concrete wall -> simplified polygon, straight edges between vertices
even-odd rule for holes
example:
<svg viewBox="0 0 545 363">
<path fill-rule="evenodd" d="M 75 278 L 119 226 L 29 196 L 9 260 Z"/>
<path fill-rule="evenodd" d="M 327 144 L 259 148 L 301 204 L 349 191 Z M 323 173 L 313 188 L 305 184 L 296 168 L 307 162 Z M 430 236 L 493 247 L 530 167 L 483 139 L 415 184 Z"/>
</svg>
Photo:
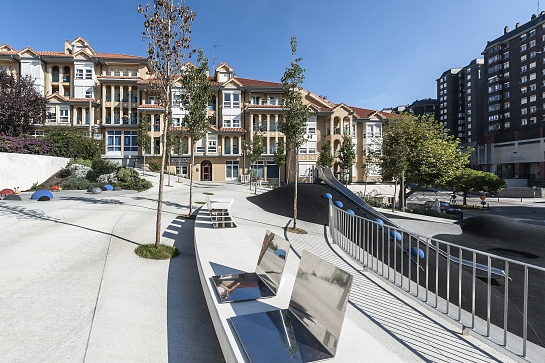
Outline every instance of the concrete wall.
<svg viewBox="0 0 545 363">
<path fill-rule="evenodd" d="M 35 182 L 42 183 L 55 173 L 66 166 L 69 160 L 68 158 L 34 155 L 10 153 L 0 153 L 0 189 L 19 187 L 20 191 L 24 191 L 30 189 Z"/>
</svg>

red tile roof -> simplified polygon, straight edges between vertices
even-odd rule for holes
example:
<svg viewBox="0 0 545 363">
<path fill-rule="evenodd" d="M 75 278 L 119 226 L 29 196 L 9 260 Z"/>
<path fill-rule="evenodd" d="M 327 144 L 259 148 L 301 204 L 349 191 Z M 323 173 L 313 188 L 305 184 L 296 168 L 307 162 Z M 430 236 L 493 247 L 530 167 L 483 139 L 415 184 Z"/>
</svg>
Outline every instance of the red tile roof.
<svg viewBox="0 0 545 363">
<path fill-rule="evenodd" d="M 378 111 L 367 109 L 351 106 L 346 106 L 353 110 L 358 118 L 368 118 Z"/>
<path fill-rule="evenodd" d="M 236 77 L 235 79 L 244 86 L 255 87 L 259 87 L 278 88 L 282 88 L 282 83 L 274 82 L 263 81 L 259 80 L 243 78 Z"/>
<path fill-rule="evenodd" d="M 247 131 L 243 128 L 229 128 L 223 127 L 218 130 L 221 132 L 229 132 L 240 133 L 244 133 Z"/>
<path fill-rule="evenodd" d="M 91 56 L 91 57 L 102 58 L 107 58 L 126 59 L 133 59 L 138 60 L 147 61 L 147 57 L 128 55 L 123 54 L 105 53 L 98 53 L 96 54 Z"/>
<path fill-rule="evenodd" d="M 142 104 L 137 107 L 139 108 L 144 108 L 149 109 L 152 108 L 161 109 L 165 108 L 161 105 L 155 104 Z"/>
<path fill-rule="evenodd" d="M 37 51 L 36 53 L 39 55 L 44 56 L 63 57 L 72 57 L 72 54 L 67 54 L 63 52 L 44 51 Z"/>
</svg>

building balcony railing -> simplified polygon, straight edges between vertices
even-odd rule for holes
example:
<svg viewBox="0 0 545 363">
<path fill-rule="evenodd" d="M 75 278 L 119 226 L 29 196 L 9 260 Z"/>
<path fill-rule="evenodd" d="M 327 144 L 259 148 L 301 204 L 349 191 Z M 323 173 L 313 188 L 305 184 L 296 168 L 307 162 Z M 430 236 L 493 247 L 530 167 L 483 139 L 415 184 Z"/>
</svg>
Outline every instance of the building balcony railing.
<svg viewBox="0 0 545 363">
<path fill-rule="evenodd" d="M 124 71 L 126 72 L 116 71 L 103 71 L 102 74 L 104 76 L 108 76 L 127 77 L 140 77 L 140 73 L 138 72 L 130 72 Z"/>
<path fill-rule="evenodd" d="M 85 118 L 85 123 L 82 122 L 82 117 L 80 116 L 79 115 L 76 119 L 76 124 L 80 125 L 84 124 L 88 125 L 89 123 L 89 118 L 87 115 Z"/>
</svg>

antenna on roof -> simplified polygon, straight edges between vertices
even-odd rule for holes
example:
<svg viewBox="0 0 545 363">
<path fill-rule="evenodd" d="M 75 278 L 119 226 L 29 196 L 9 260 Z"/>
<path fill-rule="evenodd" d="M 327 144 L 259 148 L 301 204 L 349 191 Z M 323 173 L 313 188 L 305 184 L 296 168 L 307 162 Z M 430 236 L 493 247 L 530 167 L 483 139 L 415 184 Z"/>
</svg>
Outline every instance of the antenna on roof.
<svg viewBox="0 0 545 363">
<path fill-rule="evenodd" d="M 220 45 L 214 45 L 213 48 L 213 55 L 212 59 L 213 59 L 212 71 L 215 71 L 215 61 L 220 59 L 219 57 L 215 57 L 215 48 L 219 46 Z"/>
<path fill-rule="evenodd" d="M 537 13 L 538 15 L 540 11 L 539 8 L 539 0 L 537 0 Z"/>
</svg>

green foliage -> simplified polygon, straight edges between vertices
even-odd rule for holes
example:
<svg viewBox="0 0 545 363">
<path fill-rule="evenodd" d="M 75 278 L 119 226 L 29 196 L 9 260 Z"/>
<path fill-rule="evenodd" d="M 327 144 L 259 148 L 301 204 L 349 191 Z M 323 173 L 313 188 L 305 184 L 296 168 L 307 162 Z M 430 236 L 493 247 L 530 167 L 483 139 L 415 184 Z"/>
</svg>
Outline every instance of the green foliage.
<svg viewBox="0 0 545 363">
<path fill-rule="evenodd" d="M 283 121 L 279 124 L 286 138 L 288 148 L 297 155 L 300 147 L 305 141 L 304 137 L 306 130 L 306 123 L 308 119 L 312 114 L 308 106 L 303 103 L 302 92 L 302 84 L 305 78 L 304 74 L 305 70 L 300 65 L 302 58 L 296 56 L 297 44 L 296 37 L 292 36 L 291 40 L 292 60 L 289 67 L 286 69 L 281 81 L 283 85 L 283 108 L 285 115 Z"/>
<path fill-rule="evenodd" d="M 352 140 L 351 135 L 343 135 L 343 141 L 340 148 L 339 158 L 340 162 L 340 166 L 344 173 L 342 174 L 348 174 L 356 160 L 356 154 Z"/>
<path fill-rule="evenodd" d="M 126 183 L 131 181 L 135 178 L 139 178 L 139 176 L 138 172 L 134 169 L 128 167 L 122 166 L 117 172 L 117 178 L 119 182 L 121 182 Z"/>
<path fill-rule="evenodd" d="M 275 163 L 279 168 L 286 164 L 286 155 L 285 144 L 283 139 L 279 139 L 278 143 L 276 143 L 276 146 L 273 158 Z"/>
<path fill-rule="evenodd" d="M 150 116 L 145 112 L 143 112 L 140 121 L 137 132 L 137 145 L 141 147 L 144 153 L 151 148 L 151 136 L 149 135 L 150 125 L 151 127 L 150 120 Z"/>
<path fill-rule="evenodd" d="M 276 180 L 270 180 L 268 183 L 269 188 L 274 189 L 279 187 L 280 186 L 278 181 Z"/>
<path fill-rule="evenodd" d="M 34 183 L 33 184 L 29 190 L 32 191 L 34 191 L 40 189 L 40 185 L 38 181 Z"/>
<path fill-rule="evenodd" d="M 120 166 L 120 165 L 112 161 L 105 159 L 100 158 L 93 160 L 91 168 L 93 169 L 87 173 L 87 179 L 93 181 L 97 181 L 100 175 L 116 173 Z"/>
<path fill-rule="evenodd" d="M 319 157 L 317 161 L 317 165 L 323 167 L 332 167 L 334 162 L 334 159 L 331 153 L 331 144 L 328 142 L 324 142 L 321 147 L 321 153 L 320 151 Z"/>
<path fill-rule="evenodd" d="M 83 165 L 88 167 L 92 167 L 92 160 L 85 159 L 78 157 L 77 157 L 70 159 L 70 160 L 67 166 L 69 166 L 75 164 Z"/>
<path fill-rule="evenodd" d="M 178 249 L 175 247 L 162 244 L 157 245 L 151 244 L 147 244 L 145 245 L 140 245 L 134 250 L 137 255 L 142 258 L 160 260 L 171 259 L 179 255 Z"/>
<path fill-rule="evenodd" d="M 155 172 L 160 172 L 161 168 L 161 162 L 155 159 L 153 159 L 148 162 L 148 167 L 150 171 Z"/>
<path fill-rule="evenodd" d="M 85 178 L 81 178 L 73 176 L 70 176 L 61 183 L 62 188 L 68 190 L 86 190 L 90 188 L 96 187 L 100 187 L 104 184 L 102 183 L 92 182 Z"/>
<path fill-rule="evenodd" d="M 102 154 L 102 142 L 88 137 L 86 133 L 71 127 L 56 127 L 45 130 L 45 140 L 49 141 L 51 148 L 49 153 L 53 156 L 72 158 L 80 158 L 90 160 L 99 159 Z"/>
<path fill-rule="evenodd" d="M 412 114 L 401 114 L 392 118 L 384 125 L 383 134 L 382 154 L 380 158 L 383 180 L 388 181 L 393 179 L 400 180 L 403 172 L 405 172 L 405 184 L 415 183 L 416 187 L 412 188 L 406 195 L 407 197 L 418 190 L 424 185 L 438 185 L 443 184 L 452 177 L 469 162 L 469 157 L 471 150 L 462 150 L 459 144 L 459 140 L 448 134 L 448 130 L 434 120 L 432 115 L 416 116 Z"/>
<path fill-rule="evenodd" d="M 248 155 L 252 163 L 255 163 L 259 161 L 263 153 L 263 146 L 264 148 L 262 134 L 260 131 L 255 131 L 253 137 L 250 147 L 250 152 L 249 150 Z"/>
<path fill-rule="evenodd" d="M 67 168 L 64 168 L 60 170 L 58 174 L 58 177 L 63 178 L 67 178 L 71 176 L 72 175 L 72 171 L 71 170 Z"/>
<path fill-rule="evenodd" d="M 456 188 L 456 190 L 463 193 L 463 205 L 466 205 L 467 193 L 472 190 L 487 192 L 491 195 L 494 195 L 506 186 L 506 181 L 500 178 L 496 175 L 492 173 L 480 171 L 468 168 L 464 168 L 460 170 L 443 184 L 446 185 L 451 186 Z"/>
</svg>

